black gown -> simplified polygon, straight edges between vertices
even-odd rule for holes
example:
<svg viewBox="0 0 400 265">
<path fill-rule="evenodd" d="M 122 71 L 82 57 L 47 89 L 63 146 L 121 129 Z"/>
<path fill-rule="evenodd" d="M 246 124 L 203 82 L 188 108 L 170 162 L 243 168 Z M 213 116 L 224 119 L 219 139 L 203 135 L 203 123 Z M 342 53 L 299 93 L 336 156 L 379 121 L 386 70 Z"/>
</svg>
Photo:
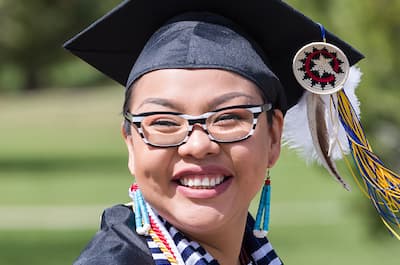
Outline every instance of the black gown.
<svg viewBox="0 0 400 265">
<path fill-rule="evenodd" d="M 117 205 L 105 210 L 102 215 L 101 224 L 101 228 L 72 265 L 156 265 L 147 243 L 146 237 L 138 235 L 135 230 L 135 216 L 131 206 L 121 205 Z M 244 252 L 253 254 L 259 257 L 256 263 L 252 256 L 253 264 L 283 264 L 270 244 L 267 238 L 256 239 L 253 235 L 254 220 L 249 213 L 247 221 L 243 242 Z"/>
<path fill-rule="evenodd" d="M 76 265 L 155 265 L 146 241 L 145 237 L 137 235 L 134 222 L 135 217 L 131 207 L 121 205 L 117 205 L 104 211 L 102 215 L 101 224 L 101 228 L 73 264 Z"/>
</svg>

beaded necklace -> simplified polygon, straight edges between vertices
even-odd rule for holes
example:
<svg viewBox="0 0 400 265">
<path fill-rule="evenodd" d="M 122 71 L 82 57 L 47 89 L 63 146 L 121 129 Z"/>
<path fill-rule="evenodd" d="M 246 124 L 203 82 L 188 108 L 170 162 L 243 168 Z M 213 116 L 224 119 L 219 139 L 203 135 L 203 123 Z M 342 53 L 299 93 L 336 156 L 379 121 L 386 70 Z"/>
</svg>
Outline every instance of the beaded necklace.
<svg viewBox="0 0 400 265">
<path fill-rule="evenodd" d="M 154 255 L 154 251 L 155 253 L 157 247 L 161 252 L 167 261 L 172 265 L 176 265 L 185 264 L 182 262 L 178 262 L 176 253 L 178 253 L 177 251 L 172 249 L 174 245 L 172 239 L 165 237 L 168 233 L 163 226 L 161 226 L 159 221 L 157 217 L 151 209 L 151 207 L 147 207 L 147 204 L 144 200 L 140 190 L 137 184 L 132 184 L 129 190 L 129 195 L 133 201 L 133 210 L 135 213 L 135 220 L 136 232 L 140 235 L 150 236 L 151 240 L 148 240 L 149 247 L 156 259 L 155 258 L 156 265 L 160 255 Z M 156 248 L 153 247 L 153 241 L 156 245 Z M 165 265 L 165 262 L 161 263 Z"/>
<path fill-rule="evenodd" d="M 150 218 L 151 230 L 150 228 L 149 234 L 154 242 L 156 243 L 158 247 L 162 252 L 165 256 L 171 265 L 178 265 L 176 258 L 171 248 L 169 243 L 168 243 L 160 229 L 157 226 L 152 218 Z"/>
<path fill-rule="evenodd" d="M 147 236 L 148 245 L 156 265 L 170 265 L 201 264 L 220 265 L 217 261 L 196 242 L 188 240 L 177 230 L 173 226 L 156 214 L 150 206 L 145 202 L 137 185 L 133 184 L 129 190 L 129 195 L 133 201 L 132 209 L 135 213 L 136 232 L 141 235 Z M 240 265 L 250 265 L 257 264 L 274 265 L 282 264 L 270 244 L 266 238 L 260 239 L 253 238 L 252 230 L 254 225 L 254 220 L 249 216 L 244 240 L 239 259 Z M 191 253 L 189 256 L 187 252 Z"/>
</svg>

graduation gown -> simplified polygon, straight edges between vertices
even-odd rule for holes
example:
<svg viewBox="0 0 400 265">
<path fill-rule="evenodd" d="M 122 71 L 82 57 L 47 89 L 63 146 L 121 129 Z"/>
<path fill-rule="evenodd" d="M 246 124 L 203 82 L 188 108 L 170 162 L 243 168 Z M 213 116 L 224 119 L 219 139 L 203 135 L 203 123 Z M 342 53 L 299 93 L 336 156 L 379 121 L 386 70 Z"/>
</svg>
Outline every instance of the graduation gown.
<svg viewBox="0 0 400 265">
<path fill-rule="evenodd" d="M 146 241 L 145 237 L 137 235 L 135 231 L 134 219 L 135 219 L 134 213 L 130 207 L 122 205 L 118 205 L 105 210 L 102 215 L 101 222 L 101 228 L 72 265 L 155 265 Z"/>
<path fill-rule="evenodd" d="M 105 210 L 102 215 L 101 224 L 101 228 L 72 265 L 155 265 L 152 255 L 147 243 L 146 237 L 138 235 L 135 230 L 135 216 L 131 207 L 124 205 L 117 205 Z M 259 239 L 254 238 L 253 234 L 254 220 L 249 213 L 243 242 L 246 253 L 251 253 L 251 255 L 255 261 L 253 264 L 283 264 L 270 244 L 267 238 Z"/>
</svg>

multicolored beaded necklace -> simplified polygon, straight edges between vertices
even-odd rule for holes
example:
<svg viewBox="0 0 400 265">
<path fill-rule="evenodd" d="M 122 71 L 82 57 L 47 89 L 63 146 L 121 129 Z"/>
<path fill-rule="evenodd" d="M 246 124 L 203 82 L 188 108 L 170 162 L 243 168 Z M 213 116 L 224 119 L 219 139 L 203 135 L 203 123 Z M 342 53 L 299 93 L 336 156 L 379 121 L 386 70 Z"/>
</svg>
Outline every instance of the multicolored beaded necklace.
<svg viewBox="0 0 400 265">
<path fill-rule="evenodd" d="M 197 243 L 188 239 L 165 220 L 156 214 L 150 206 L 145 202 L 137 185 L 133 184 L 129 190 L 129 195 L 134 202 L 132 206 L 135 213 L 136 233 L 147 236 L 147 242 L 156 265 L 212 265 L 219 265 L 219 263 Z M 252 261 L 254 252 L 250 257 L 246 250 L 242 247 L 240 254 L 239 259 L 241 265 L 248 265 L 257 264 Z M 266 249 L 266 253 L 272 253 L 278 263 L 273 262 L 270 264 L 282 264 L 267 241 L 261 245 L 257 242 L 257 246 L 261 249 Z"/>
<path fill-rule="evenodd" d="M 129 195 L 132 199 L 134 203 L 133 208 L 135 215 L 135 219 L 136 231 L 139 235 L 143 235 L 150 236 L 152 241 L 163 254 L 167 261 L 172 265 L 177 265 L 179 264 L 173 250 L 172 251 L 171 242 L 167 242 L 170 241 L 165 237 L 166 231 L 162 231 L 163 229 L 158 223 L 155 219 L 150 213 L 147 205 L 144 200 L 140 190 L 137 184 L 132 184 L 129 190 Z M 153 244 L 149 244 L 150 249 L 154 249 Z"/>
</svg>

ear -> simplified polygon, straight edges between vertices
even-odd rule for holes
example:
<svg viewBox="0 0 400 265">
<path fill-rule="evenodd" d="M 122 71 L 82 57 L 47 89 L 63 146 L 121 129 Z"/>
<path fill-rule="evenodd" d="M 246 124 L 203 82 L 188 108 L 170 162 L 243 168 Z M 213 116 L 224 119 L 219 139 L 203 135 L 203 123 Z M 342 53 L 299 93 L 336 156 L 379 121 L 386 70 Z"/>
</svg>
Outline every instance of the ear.
<svg viewBox="0 0 400 265">
<path fill-rule="evenodd" d="M 270 151 L 269 160 L 268 162 L 269 168 L 272 168 L 274 164 L 275 164 L 279 157 L 281 149 L 281 138 L 283 129 L 284 119 L 281 110 L 275 109 L 272 111 L 274 112 L 272 116 L 272 123 L 270 127 L 269 125 L 270 145 Z"/>
<path fill-rule="evenodd" d="M 124 122 L 122 122 L 121 127 L 121 131 L 122 135 L 127 147 L 128 151 L 128 168 L 132 176 L 135 174 L 134 157 L 133 143 L 132 136 L 131 134 L 127 134 L 127 132 L 125 128 L 124 127 Z"/>
</svg>

